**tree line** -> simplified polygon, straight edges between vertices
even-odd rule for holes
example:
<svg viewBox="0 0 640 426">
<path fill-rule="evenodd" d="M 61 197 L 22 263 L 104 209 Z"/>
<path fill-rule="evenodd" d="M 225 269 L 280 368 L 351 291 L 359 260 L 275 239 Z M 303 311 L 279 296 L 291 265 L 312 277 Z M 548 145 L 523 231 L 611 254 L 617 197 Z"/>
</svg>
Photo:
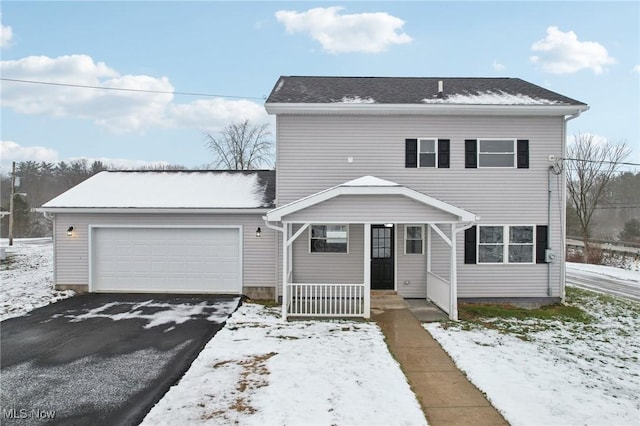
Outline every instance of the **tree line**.
<svg viewBox="0 0 640 426">
<path fill-rule="evenodd" d="M 57 163 L 26 161 L 16 163 L 16 183 L 14 201 L 14 236 L 18 238 L 50 236 L 52 231 L 52 223 L 41 213 L 32 212 L 31 209 L 36 208 L 101 171 L 114 169 L 100 161 L 89 161 L 82 159 L 69 162 L 62 161 Z M 8 212 L 9 208 L 11 192 L 11 170 L 7 174 L 0 175 L 0 207 L 3 212 Z M 0 224 L 0 235 L 5 238 L 8 234 L 8 215 L 2 217 Z M 183 169 L 183 166 L 156 166 L 146 169 L 162 170 Z"/>
</svg>

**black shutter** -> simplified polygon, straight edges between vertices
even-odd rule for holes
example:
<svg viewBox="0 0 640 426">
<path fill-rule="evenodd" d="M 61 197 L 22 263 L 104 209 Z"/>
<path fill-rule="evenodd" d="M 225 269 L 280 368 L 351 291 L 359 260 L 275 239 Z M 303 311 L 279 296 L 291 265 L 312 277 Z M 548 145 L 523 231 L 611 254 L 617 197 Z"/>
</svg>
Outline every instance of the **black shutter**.
<svg viewBox="0 0 640 426">
<path fill-rule="evenodd" d="M 473 139 L 471 140 L 465 140 L 465 168 L 477 168 L 477 140 Z"/>
<path fill-rule="evenodd" d="M 405 168 L 417 168 L 417 162 L 418 158 L 417 149 L 417 139 L 405 139 Z"/>
<path fill-rule="evenodd" d="M 517 140 L 517 168 L 529 168 L 529 140 Z"/>
<path fill-rule="evenodd" d="M 544 225 L 537 225 L 536 228 L 536 263 L 545 263 L 545 251 L 548 247 L 548 234 L 547 236 L 548 230 L 548 226 Z"/>
<path fill-rule="evenodd" d="M 476 264 L 476 226 L 473 226 L 465 231 L 464 252 L 464 264 Z"/>
<path fill-rule="evenodd" d="M 450 139 L 438 139 L 437 144 L 438 142 L 438 161 L 437 168 L 449 168 L 450 154 Z"/>
</svg>

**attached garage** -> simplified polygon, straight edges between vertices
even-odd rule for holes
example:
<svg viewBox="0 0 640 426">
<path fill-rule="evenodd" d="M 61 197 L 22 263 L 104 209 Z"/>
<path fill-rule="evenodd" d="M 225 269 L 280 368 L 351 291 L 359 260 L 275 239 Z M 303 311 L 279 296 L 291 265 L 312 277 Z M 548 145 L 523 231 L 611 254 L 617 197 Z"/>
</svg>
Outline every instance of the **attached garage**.
<svg viewBox="0 0 640 426">
<path fill-rule="evenodd" d="M 262 217 L 275 205 L 275 171 L 106 171 L 97 174 L 46 203 L 39 209 L 53 219 L 54 239 L 54 282 L 57 289 L 71 289 L 80 292 L 179 293 L 204 294 L 243 294 L 256 299 L 274 298 L 277 279 L 276 232 L 266 227 Z"/>
<path fill-rule="evenodd" d="M 242 294 L 242 252 L 240 227 L 215 228 L 127 227 L 92 227 L 90 228 L 91 242 L 89 290 L 93 292 L 169 292 L 192 293 L 219 293 Z"/>
</svg>

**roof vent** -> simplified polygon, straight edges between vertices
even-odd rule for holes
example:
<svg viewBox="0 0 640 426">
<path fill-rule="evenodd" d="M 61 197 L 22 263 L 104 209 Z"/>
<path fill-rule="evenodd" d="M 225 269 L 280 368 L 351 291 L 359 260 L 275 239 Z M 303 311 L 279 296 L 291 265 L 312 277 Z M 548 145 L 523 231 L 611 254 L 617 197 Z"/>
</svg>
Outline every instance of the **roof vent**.
<svg viewBox="0 0 640 426">
<path fill-rule="evenodd" d="M 444 81 L 440 80 L 438 82 L 438 98 L 444 98 L 443 89 L 443 82 Z"/>
</svg>

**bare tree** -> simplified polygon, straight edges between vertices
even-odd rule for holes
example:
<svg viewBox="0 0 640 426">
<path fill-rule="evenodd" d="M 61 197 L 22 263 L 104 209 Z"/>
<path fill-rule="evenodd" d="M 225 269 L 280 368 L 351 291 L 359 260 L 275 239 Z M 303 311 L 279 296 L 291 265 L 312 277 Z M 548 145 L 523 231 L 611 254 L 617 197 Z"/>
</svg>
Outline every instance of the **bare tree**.
<svg viewBox="0 0 640 426">
<path fill-rule="evenodd" d="M 271 165 L 271 150 L 272 142 L 269 138 L 271 135 L 267 124 L 259 125 L 253 125 L 247 118 L 242 121 L 236 122 L 230 124 L 223 129 L 218 136 L 214 136 L 209 133 L 205 133 L 206 145 L 212 151 L 215 156 L 214 167 L 219 168 L 224 168 L 230 170 L 250 170 Z"/>
<path fill-rule="evenodd" d="M 577 214 L 584 246 L 583 256 L 585 264 L 588 260 L 590 227 L 592 217 L 595 209 L 604 192 L 605 188 L 611 179 L 618 170 L 622 161 L 630 154 L 630 149 L 624 141 L 599 141 L 589 134 L 576 134 L 572 144 L 568 146 L 567 177 L 567 186 L 571 204 Z"/>
</svg>

